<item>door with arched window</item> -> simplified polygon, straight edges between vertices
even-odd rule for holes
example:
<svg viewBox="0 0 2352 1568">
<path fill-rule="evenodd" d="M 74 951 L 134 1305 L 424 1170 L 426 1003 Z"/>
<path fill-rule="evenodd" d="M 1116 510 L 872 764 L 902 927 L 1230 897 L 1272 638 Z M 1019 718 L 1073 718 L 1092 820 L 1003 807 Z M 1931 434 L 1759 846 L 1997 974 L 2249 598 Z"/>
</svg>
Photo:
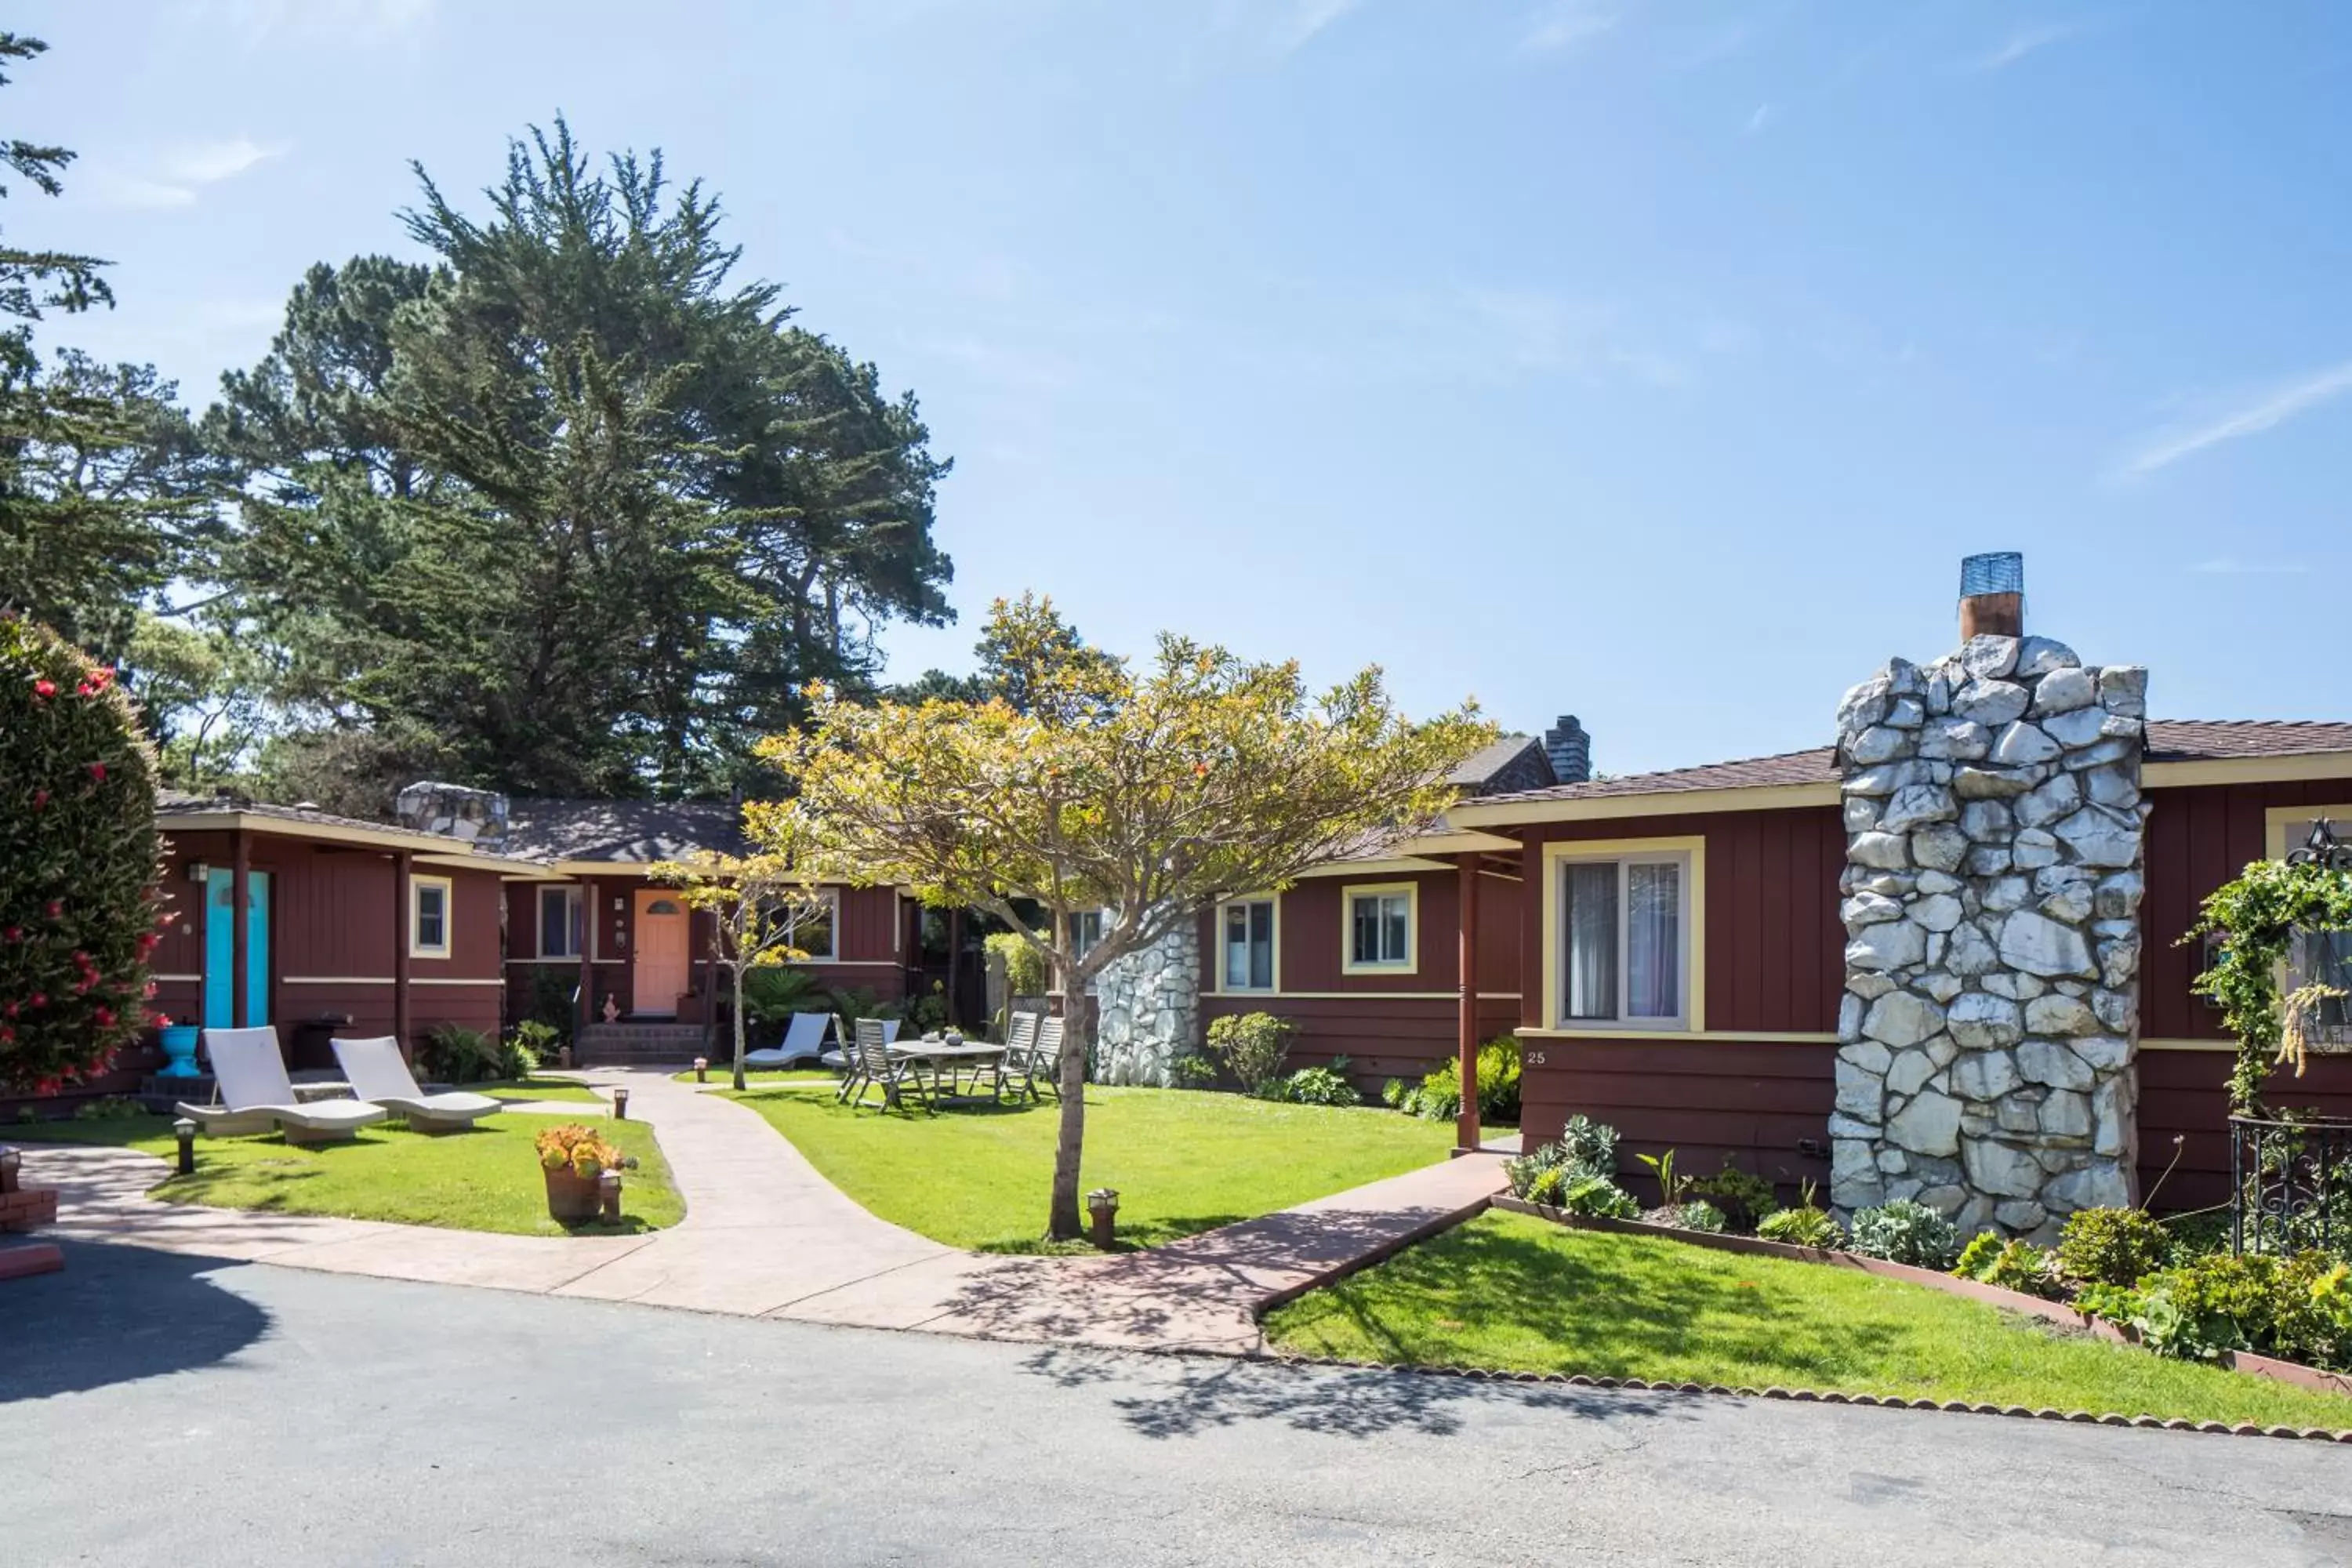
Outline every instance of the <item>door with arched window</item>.
<svg viewBox="0 0 2352 1568">
<path fill-rule="evenodd" d="M 683 901 L 675 891 L 649 889 L 637 891 L 635 901 L 633 973 L 634 1014 L 665 1018 L 676 1015 L 679 997 L 690 988 L 691 961 L 688 942 L 689 915 Z"/>
</svg>

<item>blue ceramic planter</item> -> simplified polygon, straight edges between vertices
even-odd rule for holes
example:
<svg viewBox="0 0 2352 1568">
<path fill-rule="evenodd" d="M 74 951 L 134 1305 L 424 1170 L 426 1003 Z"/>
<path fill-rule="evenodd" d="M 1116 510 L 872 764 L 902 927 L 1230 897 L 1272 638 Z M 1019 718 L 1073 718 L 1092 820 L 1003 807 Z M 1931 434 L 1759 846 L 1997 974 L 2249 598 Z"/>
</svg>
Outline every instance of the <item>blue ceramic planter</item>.
<svg viewBox="0 0 2352 1568">
<path fill-rule="evenodd" d="M 163 1070 L 163 1076 L 192 1078 L 198 1076 L 196 1055 L 199 1039 L 199 1027 L 192 1025 L 172 1025 L 160 1029 L 161 1043 L 168 1059 Z"/>
</svg>

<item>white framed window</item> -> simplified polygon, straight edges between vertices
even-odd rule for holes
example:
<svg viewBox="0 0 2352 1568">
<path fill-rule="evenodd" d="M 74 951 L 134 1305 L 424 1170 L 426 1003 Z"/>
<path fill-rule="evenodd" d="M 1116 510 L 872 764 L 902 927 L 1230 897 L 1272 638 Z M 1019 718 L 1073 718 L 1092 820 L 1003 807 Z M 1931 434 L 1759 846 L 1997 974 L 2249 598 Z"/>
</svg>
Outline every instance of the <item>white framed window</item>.
<svg viewBox="0 0 2352 1568">
<path fill-rule="evenodd" d="M 1273 991 L 1277 978 L 1278 933 L 1276 900 L 1272 896 L 1232 900 L 1219 906 L 1219 963 L 1220 990 L 1227 992 Z"/>
<path fill-rule="evenodd" d="M 544 959 L 576 959 L 583 955 L 584 944 L 584 907 L 582 889 L 576 886 L 542 886 L 539 890 L 539 956 Z"/>
<path fill-rule="evenodd" d="M 1610 855 L 1559 855 L 1554 885 L 1557 979 L 1553 987 L 1557 1027 L 1681 1030 L 1692 1027 L 1696 873 L 1692 853 L 1678 850 L 1654 850 Z"/>
<path fill-rule="evenodd" d="M 444 958 L 450 956 L 453 919 L 453 884 L 450 879 L 440 877 L 412 876 L 410 893 L 410 952 L 412 957 Z"/>
<path fill-rule="evenodd" d="M 1343 973 L 1413 973 L 1417 967 L 1417 883 L 1403 883 L 1343 887 Z"/>
<path fill-rule="evenodd" d="M 1083 958 L 1087 952 L 1100 942 L 1105 923 L 1105 911 L 1099 910 L 1076 911 L 1068 917 L 1069 933 L 1072 953 L 1075 958 Z"/>
<path fill-rule="evenodd" d="M 795 962 L 825 963 L 838 960 L 839 890 L 835 889 L 821 889 L 813 902 L 800 902 L 795 911 L 796 921 L 790 940 L 792 945 L 805 956 Z"/>
<path fill-rule="evenodd" d="M 2352 931 L 2297 931 L 2290 942 L 2282 991 L 2318 984 L 2340 990 L 2352 990 Z M 2283 860 L 2308 844 L 2317 825 L 2324 820 L 2339 838 L 2352 837 L 2352 805 L 2317 806 L 2272 807 L 2266 813 L 2272 858 Z M 2352 1041 L 2352 1000 L 2332 997 L 2320 1000 L 2305 1026 L 2315 1037 L 2338 1048 Z"/>
</svg>

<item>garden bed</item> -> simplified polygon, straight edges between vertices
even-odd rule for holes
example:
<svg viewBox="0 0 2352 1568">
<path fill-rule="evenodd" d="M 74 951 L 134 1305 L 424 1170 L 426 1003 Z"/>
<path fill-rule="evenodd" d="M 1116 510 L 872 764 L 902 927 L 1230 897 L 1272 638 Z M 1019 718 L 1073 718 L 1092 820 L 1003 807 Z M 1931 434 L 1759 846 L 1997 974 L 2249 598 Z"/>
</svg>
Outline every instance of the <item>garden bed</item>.
<svg viewBox="0 0 2352 1568">
<path fill-rule="evenodd" d="M 1836 1266 L 1927 1288 L 2137 1348 L 2139 1336 L 2129 1328 L 2083 1313 L 2068 1304 L 1936 1270 L 1839 1250 L 1795 1246 L 1747 1236 L 1705 1232 L 1641 1222 L 1582 1215 L 1504 1194 L 1493 1199 L 1493 1207 L 1574 1229 L 1660 1238 L 1720 1251 Z M 2352 1376 L 2250 1352 L 2223 1352 L 2212 1364 L 2319 1392 L 2352 1397 Z"/>
</svg>

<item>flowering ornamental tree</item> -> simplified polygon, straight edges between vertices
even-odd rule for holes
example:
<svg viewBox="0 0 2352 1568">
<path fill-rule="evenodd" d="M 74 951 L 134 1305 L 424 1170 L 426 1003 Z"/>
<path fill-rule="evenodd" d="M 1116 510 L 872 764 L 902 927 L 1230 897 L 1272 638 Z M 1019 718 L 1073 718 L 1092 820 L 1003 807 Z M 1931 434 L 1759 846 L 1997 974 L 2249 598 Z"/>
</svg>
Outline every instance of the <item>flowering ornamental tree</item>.
<svg viewBox="0 0 2352 1568">
<path fill-rule="evenodd" d="M 1105 966 L 1157 941 L 1222 897 L 1276 889 L 1377 837 L 1405 837 L 1433 821 L 1454 798 L 1444 775 L 1496 733 L 1470 706 L 1416 722 L 1397 710 L 1374 668 L 1318 696 L 1307 688 L 1296 663 L 1262 664 L 1169 635 L 1141 672 L 1078 643 L 1047 601 L 997 602 L 987 641 L 1020 677 L 1014 701 L 856 704 L 817 688 L 806 728 L 761 742 L 760 754 L 797 784 L 792 800 L 746 805 L 746 830 L 762 847 L 796 850 L 794 864 L 828 880 L 908 886 L 928 904 L 986 909 L 1036 953 L 1065 996 L 1076 996 Z M 1086 1041 L 1070 1030 L 1058 1066 L 1060 1123 L 1046 1232 L 1056 1238 L 1079 1235 Z M 1102 910 L 1100 938 L 1079 952 L 1074 916 Z"/>
<path fill-rule="evenodd" d="M 109 1070 L 114 1056 L 144 1025 L 149 965 L 161 914 L 152 760 L 130 701 L 114 682 L 114 674 L 40 625 L 0 615 L 0 1092 L 53 1092 Z"/>
<path fill-rule="evenodd" d="M 729 972 L 731 986 L 732 1028 L 732 1089 L 746 1089 L 747 1023 L 744 994 L 748 971 L 782 964 L 808 956 L 796 940 L 801 928 L 821 916 L 828 908 L 803 865 L 796 863 L 793 854 L 772 847 L 749 858 L 704 853 L 684 861 L 656 863 L 649 874 L 678 887 L 688 906 L 711 912 L 714 924 L 713 960 Z"/>
</svg>

